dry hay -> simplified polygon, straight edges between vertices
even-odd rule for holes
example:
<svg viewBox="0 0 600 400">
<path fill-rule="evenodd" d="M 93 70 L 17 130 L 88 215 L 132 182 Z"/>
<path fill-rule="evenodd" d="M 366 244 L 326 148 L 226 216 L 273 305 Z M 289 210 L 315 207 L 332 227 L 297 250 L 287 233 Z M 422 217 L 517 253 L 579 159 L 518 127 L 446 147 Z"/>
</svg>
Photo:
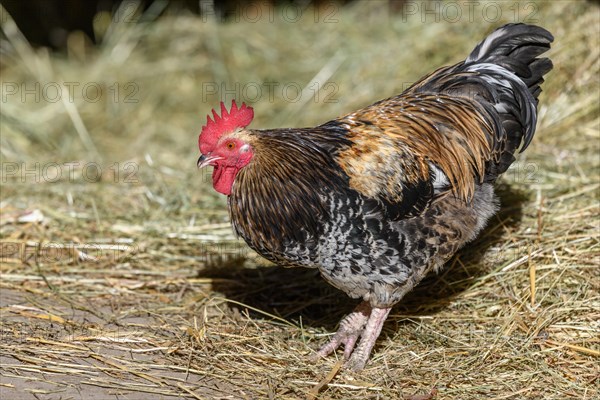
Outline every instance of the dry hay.
<svg viewBox="0 0 600 400">
<path fill-rule="evenodd" d="M 489 24 L 476 7 L 473 21 L 444 17 L 432 24 L 433 15 L 387 16 L 384 2 L 361 2 L 345 9 L 325 9 L 330 23 L 314 22 L 313 13 L 294 24 L 282 21 L 276 9 L 274 21 L 216 23 L 185 14 L 154 19 L 155 9 L 110 22 L 108 14 L 96 18 L 96 29 L 103 42 L 96 50 L 79 34 L 71 34 L 67 56 L 31 49 L 2 10 L 3 29 L 1 143 L 2 163 L 0 305 L 1 318 L 0 397 L 50 399 L 241 398 L 574 399 L 598 399 L 599 351 L 599 112 L 599 8 L 593 2 L 502 3 L 502 18 Z M 430 277 L 393 310 L 368 366 L 360 376 L 340 369 L 335 356 L 311 365 L 306 358 L 335 329 L 337 321 L 355 305 L 308 270 L 291 270 L 267 265 L 232 236 L 223 199 L 211 191 L 209 175 L 195 171 L 196 135 L 209 109 L 228 93 L 205 94 L 213 83 L 249 97 L 251 86 L 272 82 L 302 88 L 303 97 L 294 103 L 278 92 L 255 99 L 256 127 L 311 125 L 397 92 L 431 68 L 461 59 L 492 27 L 515 20 L 515 6 L 520 20 L 536 22 L 556 34 L 551 54 L 555 67 L 543 88 L 537 137 L 499 185 L 503 208 L 479 240 L 456 256 L 442 274 Z M 64 82 L 77 82 L 72 97 L 48 102 L 53 93 L 20 96 L 25 87 L 41 92 Z M 98 102 L 80 89 L 91 82 L 104 91 Z M 315 81 L 321 85 L 318 101 L 314 95 Z"/>
</svg>

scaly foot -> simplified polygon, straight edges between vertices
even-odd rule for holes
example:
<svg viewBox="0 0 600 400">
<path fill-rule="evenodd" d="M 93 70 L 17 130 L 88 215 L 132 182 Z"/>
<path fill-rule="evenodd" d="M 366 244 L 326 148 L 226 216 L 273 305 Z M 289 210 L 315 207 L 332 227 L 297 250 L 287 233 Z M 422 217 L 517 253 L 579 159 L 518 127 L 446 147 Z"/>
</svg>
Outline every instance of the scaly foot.
<svg viewBox="0 0 600 400">
<path fill-rule="evenodd" d="M 316 355 L 312 357 L 315 360 L 321 357 L 325 357 L 333 352 L 342 344 L 344 344 L 344 359 L 348 359 L 352 353 L 354 347 L 366 324 L 371 311 L 371 306 L 366 302 L 362 302 L 355 308 L 353 312 L 346 316 L 340 323 L 340 327 L 330 341 L 319 349 Z"/>
<path fill-rule="evenodd" d="M 363 369 L 367 362 L 377 339 L 381 332 L 384 323 L 392 307 L 388 308 L 373 308 L 366 324 L 361 334 L 361 339 L 359 345 L 352 353 L 345 366 L 355 371 L 359 371 Z"/>
<path fill-rule="evenodd" d="M 313 358 L 325 357 L 333 352 L 342 344 L 344 344 L 344 359 L 347 360 L 345 366 L 355 371 L 361 371 L 366 364 L 377 338 L 380 334 L 384 323 L 391 309 L 392 308 L 373 308 L 366 302 L 362 302 L 356 307 L 354 311 L 343 319 L 338 330 L 331 340 L 319 350 Z M 358 347 L 354 349 L 359 336 L 362 336 Z"/>
</svg>

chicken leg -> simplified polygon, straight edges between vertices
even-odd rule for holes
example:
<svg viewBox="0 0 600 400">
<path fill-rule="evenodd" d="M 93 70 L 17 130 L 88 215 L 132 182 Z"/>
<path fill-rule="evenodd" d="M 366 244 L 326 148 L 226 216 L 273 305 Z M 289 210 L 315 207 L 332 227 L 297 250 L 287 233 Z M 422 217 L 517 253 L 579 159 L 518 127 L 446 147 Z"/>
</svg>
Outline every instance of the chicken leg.
<svg viewBox="0 0 600 400">
<path fill-rule="evenodd" d="M 325 357 L 333 352 L 342 344 L 344 344 L 344 359 L 347 360 L 346 366 L 358 372 L 363 369 L 368 359 L 376 340 L 381 332 L 384 323 L 391 309 L 392 308 L 373 308 L 368 302 L 362 302 L 347 316 L 341 321 L 339 329 L 330 341 L 322 347 L 320 349 L 313 358 Z M 361 339 L 356 350 L 355 345 L 360 335 Z"/>
</svg>

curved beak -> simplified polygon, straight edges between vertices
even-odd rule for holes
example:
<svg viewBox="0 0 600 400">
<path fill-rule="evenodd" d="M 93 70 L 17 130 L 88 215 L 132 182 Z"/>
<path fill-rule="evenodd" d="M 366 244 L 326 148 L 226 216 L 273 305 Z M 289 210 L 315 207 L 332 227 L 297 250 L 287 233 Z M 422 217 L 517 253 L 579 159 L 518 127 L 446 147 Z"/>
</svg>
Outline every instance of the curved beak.
<svg viewBox="0 0 600 400">
<path fill-rule="evenodd" d="M 199 158 L 197 162 L 197 166 L 199 169 L 205 167 L 209 165 L 214 165 L 213 162 L 218 160 L 222 158 L 221 157 L 215 156 L 211 156 L 210 153 L 206 155 L 202 154 Z"/>
</svg>

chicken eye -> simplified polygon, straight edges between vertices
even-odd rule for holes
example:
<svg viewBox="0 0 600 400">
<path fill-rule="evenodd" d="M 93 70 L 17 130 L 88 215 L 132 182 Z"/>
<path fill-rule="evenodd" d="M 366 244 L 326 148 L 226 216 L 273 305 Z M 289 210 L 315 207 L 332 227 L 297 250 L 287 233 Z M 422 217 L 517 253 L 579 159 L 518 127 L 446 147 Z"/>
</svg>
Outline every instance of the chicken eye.
<svg viewBox="0 0 600 400">
<path fill-rule="evenodd" d="M 234 142 L 231 142 L 227 143 L 227 148 L 231 150 L 233 150 L 235 148 L 235 144 Z"/>
</svg>

